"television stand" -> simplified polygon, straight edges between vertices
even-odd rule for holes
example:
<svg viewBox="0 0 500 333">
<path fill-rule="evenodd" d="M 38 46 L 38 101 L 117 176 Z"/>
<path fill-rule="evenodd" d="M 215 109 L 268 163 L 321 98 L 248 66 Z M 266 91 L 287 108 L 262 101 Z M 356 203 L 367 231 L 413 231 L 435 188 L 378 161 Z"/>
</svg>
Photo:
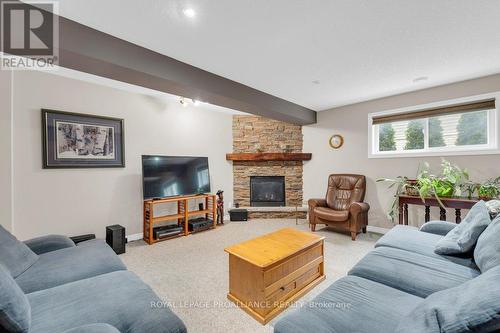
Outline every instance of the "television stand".
<svg viewBox="0 0 500 333">
<path fill-rule="evenodd" d="M 183 196 L 178 196 L 169 198 L 144 201 L 143 228 L 143 240 L 150 245 L 158 242 L 182 236 L 186 236 L 195 231 L 189 231 L 189 218 L 195 216 L 205 216 L 205 218 L 213 221 L 212 229 L 216 227 L 217 216 L 216 201 L 216 195 L 212 194 L 195 194 L 197 195 Z M 156 224 L 168 221 L 177 221 L 177 225 L 183 227 L 183 231 L 170 237 L 155 239 L 153 230 Z M 167 203 L 177 203 L 177 214 L 163 215 L 156 216 L 154 213 L 155 207 Z M 189 210 L 189 200 L 205 199 L 205 210 Z"/>
</svg>

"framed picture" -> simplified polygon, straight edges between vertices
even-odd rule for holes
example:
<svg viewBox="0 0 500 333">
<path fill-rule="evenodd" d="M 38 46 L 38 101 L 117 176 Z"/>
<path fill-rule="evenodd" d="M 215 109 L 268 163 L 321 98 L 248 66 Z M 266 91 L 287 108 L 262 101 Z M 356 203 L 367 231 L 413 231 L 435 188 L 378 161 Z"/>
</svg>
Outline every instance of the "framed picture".
<svg viewBox="0 0 500 333">
<path fill-rule="evenodd" d="M 124 120 L 115 118 L 42 109 L 42 122 L 43 168 L 86 168 L 119 167 L 125 167 L 124 150 Z"/>
</svg>

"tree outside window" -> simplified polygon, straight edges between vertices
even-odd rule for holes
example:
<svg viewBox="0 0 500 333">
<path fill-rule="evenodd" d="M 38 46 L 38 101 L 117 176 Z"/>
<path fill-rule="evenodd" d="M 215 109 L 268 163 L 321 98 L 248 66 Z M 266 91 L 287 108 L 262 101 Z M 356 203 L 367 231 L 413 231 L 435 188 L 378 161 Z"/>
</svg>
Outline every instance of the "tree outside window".
<svg viewBox="0 0 500 333">
<path fill-rule="evenodd" d="M 456 142 L 456 146 L 470 145 L 487 144 L 487 111 L 482 111 L 480 112 L 476 112 L 466 113 L 462 114 L 459 120 L 457 127 L 458 136 Z"/>
<path fill-rule="evenodd" d="M 406 139 L 405 150 L 424 149 L 424 122 L 420 119 L 416 120 L 411 120 L 408 124 L 405 135 L 406 135 Z"/>
<path fill-rule="evenodd" d="M 381 124 L 379 127 L 379 151 L 392 151 L 396 150 L 395 136 L 395 132 L 393 127 L 391 123 L 387 123 L 385 124 Z"/>
<path fill-rule="evenodd" d="M 441 121 L 439 118 L 433 117 L 435 118 L 429 118 L 429 147 L 441 147 L 445 146 L 445 142 L 443 136 L 443 129 L 441 125 Z"/>
</svg>

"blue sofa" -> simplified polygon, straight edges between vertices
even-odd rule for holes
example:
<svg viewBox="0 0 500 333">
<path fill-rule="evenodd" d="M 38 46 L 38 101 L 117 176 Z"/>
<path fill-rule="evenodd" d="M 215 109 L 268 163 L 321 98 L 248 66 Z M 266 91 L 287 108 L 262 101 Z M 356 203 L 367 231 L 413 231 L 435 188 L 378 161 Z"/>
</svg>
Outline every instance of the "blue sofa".
<svg viewBox="0 0 500 333">
<path fill-rule="evenodd" d="M 21 242 L 0 226 L 0 332 L 18 333 L 115 333 L 119 332 L 140 333 L 179 333 L 186 332 L 186 326 L 170 309 L 151 305 L 162 303 L 152 289 L 126 268 L 119 258 L 103 240 L 92 240 L 75 245 L 69 238 L 62 236 L 47 236 Z"/>
<path fill-rule="evenodd" d="M 438 255 L 434 251 L 437 242 L 456 226 L 453 222 L 433 221 L 425 224 L 420 230 L 414 227 L 398 225 L 386 234 L 376 243 L 375 248 L 353 267 L 347 276 L 336 281 L 312 301 L 296 309 L 278 321 L 274 328 L 274 333 L 339 333 L 356 332 L 361 333 L 418 332 L 498 332 L 500 327 L 500 265 L 482 273 L 474 261 L 472 253 L 459 256 Z"/>
</svg>

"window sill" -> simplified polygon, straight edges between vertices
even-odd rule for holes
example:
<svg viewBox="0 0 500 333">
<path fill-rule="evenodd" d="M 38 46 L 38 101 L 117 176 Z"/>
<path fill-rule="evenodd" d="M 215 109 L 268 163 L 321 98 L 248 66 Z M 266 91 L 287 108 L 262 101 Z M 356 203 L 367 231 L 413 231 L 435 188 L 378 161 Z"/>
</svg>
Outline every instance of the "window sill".
<svg viewBox="0 0 500 333">
<path fill-rule="evenodd" d="M 417 157 L 429 157 L 452 156 L 466 156 L 489 155 L 500 154 L 500 149 L 488 148 L 484 148 L 486 149 L 468 150 L 444 151 L 422 151 L 418 152 L 410 151 L 406 152 L 388 153 L 369 153 L 367 158 L 400 158 L 404 157 L 408 158 Z"/>
</svg>

